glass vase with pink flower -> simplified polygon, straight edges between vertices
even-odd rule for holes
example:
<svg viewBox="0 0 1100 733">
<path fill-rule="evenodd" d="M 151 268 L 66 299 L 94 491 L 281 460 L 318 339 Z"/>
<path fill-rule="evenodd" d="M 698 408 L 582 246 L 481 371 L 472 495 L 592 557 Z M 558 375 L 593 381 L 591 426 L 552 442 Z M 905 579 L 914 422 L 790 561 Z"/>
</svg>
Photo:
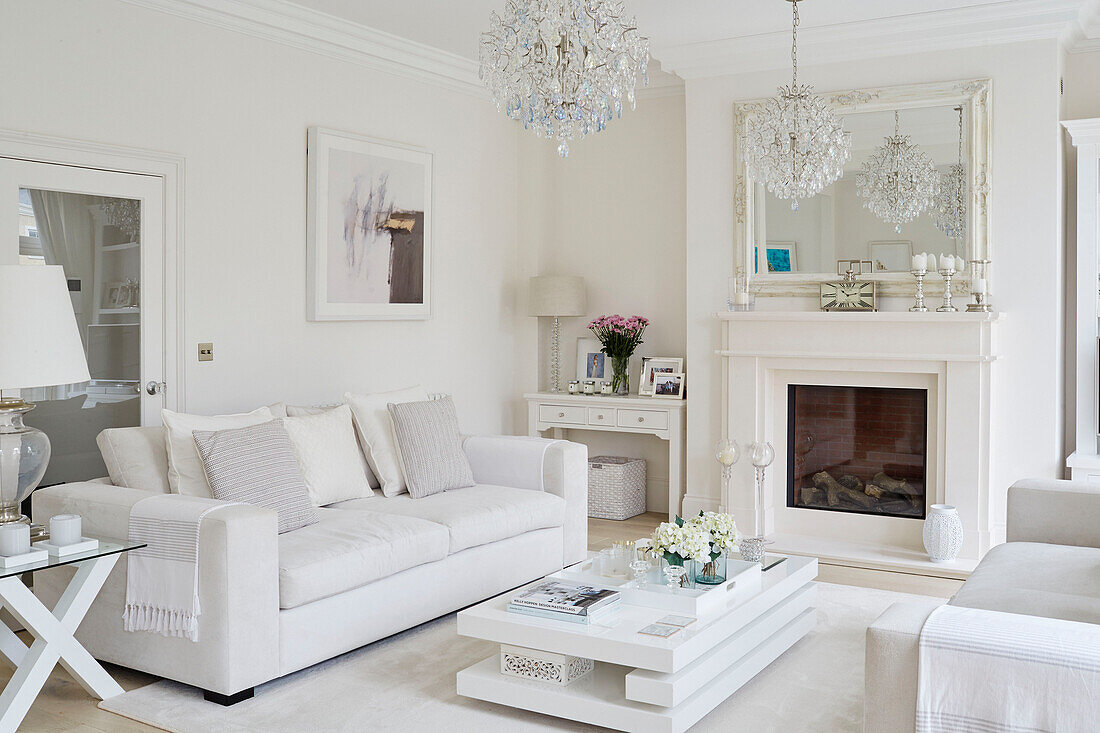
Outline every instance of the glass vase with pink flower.
<svg viewBox="0 0 1100 733">
<path fill-rule="evenodd" d="M 642 336 L 649 323 L 645 317 L 634 315 L 626 317 L 617 314 L 601 316 L 590 322 L 588 327 L 602 344 L 601 350 L 611 359 L 612 369 L 612 391 L 617 395 L 625 395 L 629 393 L 629 365 L 631 357 L 639 345 L 643 343 Z"/>
</svg>

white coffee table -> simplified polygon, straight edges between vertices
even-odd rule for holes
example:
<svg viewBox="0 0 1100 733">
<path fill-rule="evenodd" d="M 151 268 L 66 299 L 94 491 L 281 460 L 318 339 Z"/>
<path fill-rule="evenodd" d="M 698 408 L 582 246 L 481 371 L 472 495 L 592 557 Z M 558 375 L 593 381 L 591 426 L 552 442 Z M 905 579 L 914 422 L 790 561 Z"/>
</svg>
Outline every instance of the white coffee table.
<svg viewBox="0 0 1100 733">
<path fill-rule="evenodd" d="M 459 695 L 620 730 L 660 733 L 676 733 L 687 730 L 810 631 L 817 621 L 815 611 L 817 559 L 790 556 L 763 573 L 759 588 L 750 595 L 733 598 L 730 605 L 707 615 L 668 639 L 639 634 L 638 630 L 670 613 L 667 609 L 626 603 L 606 624 L 582 625 L 507 612 L 506 605 L 519 591 L 511 591 L 458 613 L 458 634 L 502 644 L 513 657 L 531 649 L 530 668 L 536 670 L 552 668 L 544 661 L 556 654 L 579 659 L 573 667 L 583 675 L 566 684 L 502 675 L 500 655 L 495 655 L 457 673 L 457 691 Z"/>
</svg>

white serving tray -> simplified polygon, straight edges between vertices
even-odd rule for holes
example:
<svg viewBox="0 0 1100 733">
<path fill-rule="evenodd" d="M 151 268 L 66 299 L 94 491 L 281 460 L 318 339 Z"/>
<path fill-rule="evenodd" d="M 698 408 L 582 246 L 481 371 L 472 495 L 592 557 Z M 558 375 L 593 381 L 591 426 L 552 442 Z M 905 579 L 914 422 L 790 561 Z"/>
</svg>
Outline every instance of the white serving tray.
<svg viewBox="0 0 1100 733">
<path fill-rule="evenodd" d="M 53 544 L 48 540 L 39 541 L 33 544 L 33 547 L 47 550 L 50 556 L 61 558 L 98 549 L 100 542 L 96 539 L 90 539 L 82 536 L 81 541 L 68 545 L 61 546 Z"/>
<path fill-rule="evenodd" d="M 45 550 L 32 548 L 29 552 L 18 555 L 10 556 L 0 556 L 0 567 L 5 569 L 29 564 L 48 559 L 49 555 Z"/>
<path fill-rule="evenodd" d="M 600 575 L 596 568 L 596 555 L 551 575 L 550 578 L 616 590 L 622 593 L 622 603 L 666 610 L 699 618 L 727 609 L 758 592 L 761 586 L 761 563 L 727 558 L 726 565 L 726 582 L 710 586 L 696 583 L 694 588 L 685 588 L 672 591 L 665 584 L 665 579 L 659 567 L 649 572 L 647 588 L 643 589 L 634 588 L 632 581 L 625 578 L 613 578 Z"/>
</svg>

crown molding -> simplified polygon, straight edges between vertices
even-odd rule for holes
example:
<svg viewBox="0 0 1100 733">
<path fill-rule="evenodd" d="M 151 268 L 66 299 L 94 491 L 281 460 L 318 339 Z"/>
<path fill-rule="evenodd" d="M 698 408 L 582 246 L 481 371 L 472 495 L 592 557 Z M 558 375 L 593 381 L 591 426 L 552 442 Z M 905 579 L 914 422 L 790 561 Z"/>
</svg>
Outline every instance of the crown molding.
<svg viewBox="0 0 1100 733">
<path fill-rule="evenodd" d="M 1063 37 L 1063 44 L 1068 53 L 1084 53 L 1100 51 L 1100 0 L 1089 0 L 1082 8 L 1078 17 L 1067 29 Z"/>
<path fill-rule="evenodd" d="M 1074 146 L 1095 145 L 1100 144 L 1100 118 L 1091 118 L 1089 119 L 1067 120 L 1061 122 L 1062 126 L 1067 130 Z"/>
<path fill-rule="evenodd" d="M 1044 39 L 1064 39 L 1068 28 L 1079 21 L 1082 11 L 1082 0 L 1003 0 L 985 5 L 931 12 L 918 12 L 882 19 L 799 28 L 799 57 L 807 66 L 927 52 L 932 52 Z M 788 68 L 790 64 L 790 30 L 654 49 L 654 56 L 660 59 L 663 68 L 685 79 L 699 78 Z"/>
<path fill-rule="evenodd" d="M 338 60 L 480 96 L 486 95 L 477 75 L 477 62 L 439 49 L 282 0 L 122 0 L 129 4 L 155 10 L 204 24 L 293 47 Z"/>
</svg>

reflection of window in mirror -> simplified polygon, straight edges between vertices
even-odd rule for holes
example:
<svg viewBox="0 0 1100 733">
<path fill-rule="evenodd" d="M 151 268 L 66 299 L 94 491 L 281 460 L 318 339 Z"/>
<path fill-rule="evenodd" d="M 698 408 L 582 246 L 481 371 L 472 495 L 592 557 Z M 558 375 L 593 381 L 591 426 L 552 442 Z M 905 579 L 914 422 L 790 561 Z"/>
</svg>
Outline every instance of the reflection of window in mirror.
<svg viewBox="0 0 1100 733">
<path fill-rule="evenodd" d="M 950 253 L 968 259 L 967 238 L 950 238 L 935 226 L 930 209 L 923 212 L 913 221 L 901 224 L 901 234 L 895 232 L 895 224 L 881 220 L 864 205 L 856 190 L 856 176 L 873 151 L 894 133 L 894 113 L 893 109 L 843 115 L 841 120 L 852 136 L 852 157 L 845 167 L 844 176 L 812 199 L 801 201 L 797 210 L 793 210 L 789 201 L 779 200 L 760 186 L 756 189 L 757 200 L 764 202 L 764 217 L 756 217 L 755 236 L 758 273 L 832 273 L 839 259 L 870 260 L 875 263 L 875 272 L 907 271 L 910 252 Z M 952 105 L 900 109 L 900 131 L 932 158 L 941 177 L 960 160 L 960 127 L 958 106 Z M 789 270 L 764 269 L 760 248 L 775 247 L 774 243 L 790 246 L 795 254 Z M 965 114 L 963 120 L 961 162 L 967 164 L 969 133 Z"/>
</svg>

